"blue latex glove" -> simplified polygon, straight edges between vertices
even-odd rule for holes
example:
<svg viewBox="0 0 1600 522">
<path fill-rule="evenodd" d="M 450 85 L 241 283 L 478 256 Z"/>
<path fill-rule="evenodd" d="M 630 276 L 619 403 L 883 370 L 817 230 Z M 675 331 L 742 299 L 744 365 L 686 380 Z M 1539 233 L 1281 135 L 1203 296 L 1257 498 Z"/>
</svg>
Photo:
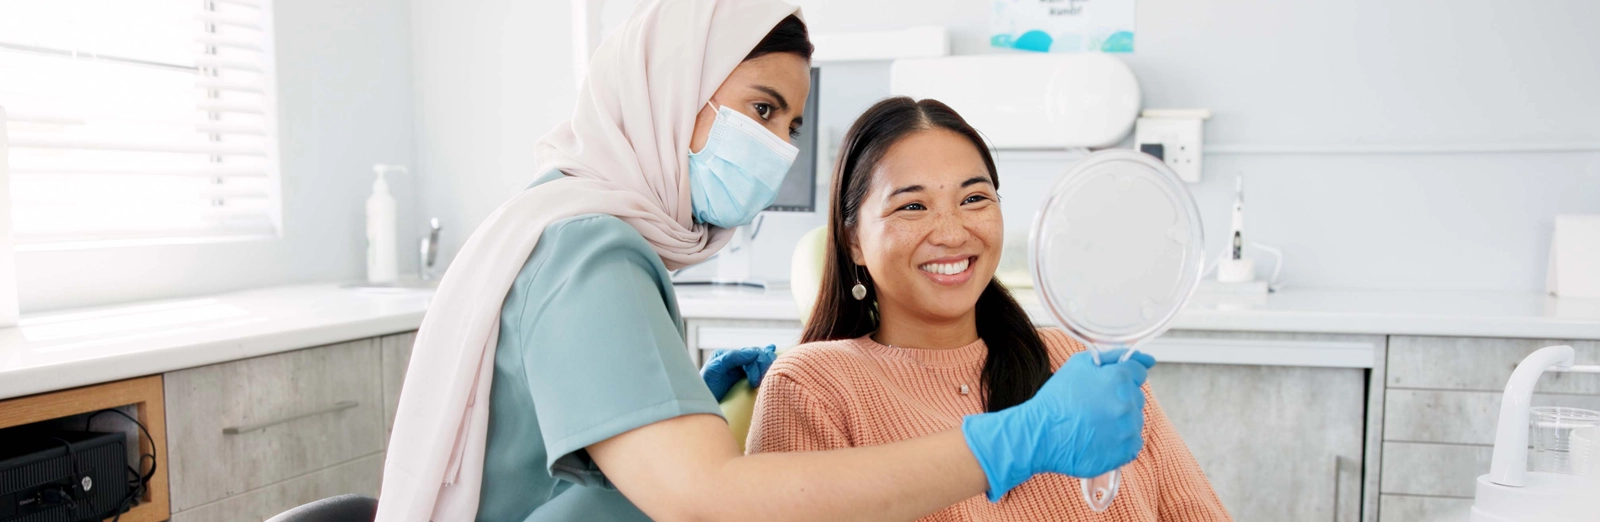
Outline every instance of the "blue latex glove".
<svg viewBox="0 0 1600 522">
<path fill-rule="evenodd" d="M 761 379 L 776 358 L 775 345 L 769 345 L 765 347 L 752 347 L 729 350 L 719 350 L 713 353 L 713 357 L 701 368 L 701 376 L 713 394 L 716 400 L 720 402 L 734 383 L 747 377 L 752 388 L 759 386 Z"/>
<path fill-rule="evenodd" d="M 1045 383 L 1034 397 L 1023 403 L 1001 411 L 967 416 L 962 423 L 963 435 L 989 481 L 988 499 L 997 502 L 1012 488 L 1040 472 L 1053 472 L 1081 478 L 1096 477 L 1132 461 L 1142 448 L 1143 410 L 1145 398 L 1140 388 L 1156 360 L 1147 354 L 1137 352 L 1126 362 L 1118 363 L 1124 349 L 1101 352 L 1102 366 L 1096 366 L 1089 351 L 1075 354 Z"/>
</svg>

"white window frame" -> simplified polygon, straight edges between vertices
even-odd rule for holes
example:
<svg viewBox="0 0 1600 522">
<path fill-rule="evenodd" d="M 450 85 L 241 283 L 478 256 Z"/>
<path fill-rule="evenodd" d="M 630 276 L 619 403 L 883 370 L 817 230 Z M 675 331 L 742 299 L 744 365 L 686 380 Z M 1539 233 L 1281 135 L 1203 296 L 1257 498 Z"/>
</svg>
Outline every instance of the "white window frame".
<svg viewBox="0 0 1600 522">
<path fill-rule="evenodd" d="M 219 185 L 216 196 L 220 216 L 229 210 L 222 207 L 230 193 L 221 180 L 244 173 L 241 169 L 220 164 L 238 149 L 223 143 L 231 133 L 259 134 L 265 143 L 257 149 L 264 159 L 260 167 L 250 167 L 250 175 L 265 178 L 265 202 L 248 213 L 265 219 L 266 225 L 253 230 L 231 229 L 225 226 L 183 231 L 142 231 L 118 237 L 107 234 L 25 238 L 14 237 L 9 197 L 0 204 L 7 217 L 0 220 L 0 247 L 8 257 L 13 252 L 93 249 L 132 246 L 198 244 L 281 239 L 283 230 L 281 167 L 279 161 L 281 138 L 278 127 L 277 82 L 272 0 L 197 0 L 196 23 L 204 24 L 204 32 L 196 37 L 195 87 L 205 89 L 205 98 L 196 100 L 196 108 L 215 122 L 231 111 L 248 111 L 258 115 L 260 123 L 246 127 L 222 122 L 212 124 L 196 123 L 196 129 L 205 132 L 217 146 L 177 146 L 166 149 L 149 147 L 153 144 L 54 140 L 10 133 L 10 149 L 133 150 L 206 154 L 219 168 L 177 172 L 170 169 L 145 169 L 152 173 L 202 176 L 213 174 Z M 9 118 L 0 110 L 0 141 L 7 140 L 4 127 L 7 121 L 49 121 L 57 115 L 17 113 L 14 109 Z M 212 101 L 228 91 L 244 91 L 259 94 L 259 101 L 248 104 Z M 254 82 L 239 82 L 218 77 L 231 71 L 254 71 Z M 9 190 L 12 179 L 0 165 L 0 196 Z M 136 61 L 115 56 L 90 56 L 97 61 Z M 0 143 L 0 162 L 7 162 L 6 143 Z M 239 52 L 255 53 L 256 59 L 238 59 Z M 126 173 L 142 172 L 136 165 Z M 23 173 L 13 165 L 12 174 Z M 71 169 L 62 169 L 60 173 L 71 174 Z M 59 50 L 35 49 L 45 53 Z"/>
</svg>

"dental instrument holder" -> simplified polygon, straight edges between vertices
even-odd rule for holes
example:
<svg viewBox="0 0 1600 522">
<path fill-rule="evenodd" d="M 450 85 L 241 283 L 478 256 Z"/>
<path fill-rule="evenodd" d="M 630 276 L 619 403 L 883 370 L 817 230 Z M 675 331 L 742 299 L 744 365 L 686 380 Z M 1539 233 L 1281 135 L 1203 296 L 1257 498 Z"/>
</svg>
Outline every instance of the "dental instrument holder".
<svg viewBox="0 0 1600 522">
<path fill-rule="evenodd" d="M 1178 175 L 1151 156 L 1122 148 L 1092 153 L 1074 164 L 1053 186 L 1035 218 L 1029 241 L 1029 266 L 1042 303 L 1069 335 L 1084 343 L 1098 365 L 1101 350 L 1128 348 L 1118 363 L 1126 362 L 1138 345 L 1162 334 L 1198 286 L 1205 268 L 1203 230 L 1197 205 Z M 1080 479 L 1085 502 L 1095 512 L 1105 511 L 1113 501 L 1120 485 L 1119 469 L 1095 478 Z"/>
<path fill-rule="evenodd" d="M 1550 522 L 1593 520 L 1595 508 L 1585 495 L 1592 495 L 1579 477 L 1560 473 L 1531 472 L 1527 470 L 1530 425 L 1531 399 L 1538 380 L 1546 371 L 1600 373 L 1600 365 L 1573 365 L 1575 353 L 1571 346 L 1549 346 L 1528 355 L 1514 370 L 1503 393 L 1490 471 L 1477 478 L 1475 496 L 1469 521 L 1474 522 L 1500 522 L 1531 521 Z"/>
</svg>

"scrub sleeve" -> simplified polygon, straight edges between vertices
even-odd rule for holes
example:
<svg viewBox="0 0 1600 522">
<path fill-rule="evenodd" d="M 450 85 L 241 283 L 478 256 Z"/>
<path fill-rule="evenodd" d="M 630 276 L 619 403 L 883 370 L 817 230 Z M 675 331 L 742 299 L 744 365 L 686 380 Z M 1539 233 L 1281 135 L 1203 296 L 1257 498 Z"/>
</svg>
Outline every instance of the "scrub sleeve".
<svg viewBox="0 0 1600 522">
<path fill-rule="evenodd" d="M 518 276 L 503 305 L 490 402 L 489 434 L 478 520 L 649 520 L 618 492 L 589 457 L 584 447 L 639 427 L 688 414 L 722 414 L 686 352 L 680 318 L 669 274 L 657 255 L 632 227 L 610 215 L 585 215 L 550 224 Z"/>
</svg>

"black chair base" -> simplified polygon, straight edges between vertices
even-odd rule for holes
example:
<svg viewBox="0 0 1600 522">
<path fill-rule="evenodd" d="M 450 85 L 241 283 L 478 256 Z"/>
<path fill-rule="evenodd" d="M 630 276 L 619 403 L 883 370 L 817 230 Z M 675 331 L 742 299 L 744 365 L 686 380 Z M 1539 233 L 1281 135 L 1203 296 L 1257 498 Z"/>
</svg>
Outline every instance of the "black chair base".
<svg viewBox="0 0 1600 522">
<path fill-rule="evenodd" d="M 370 497 L 353 494 L 348 494 L 319 500 L 297 507 L 273 517 L 265 522 L 372 522 L 376 514 L 378 501 Z"/>
</svg>

